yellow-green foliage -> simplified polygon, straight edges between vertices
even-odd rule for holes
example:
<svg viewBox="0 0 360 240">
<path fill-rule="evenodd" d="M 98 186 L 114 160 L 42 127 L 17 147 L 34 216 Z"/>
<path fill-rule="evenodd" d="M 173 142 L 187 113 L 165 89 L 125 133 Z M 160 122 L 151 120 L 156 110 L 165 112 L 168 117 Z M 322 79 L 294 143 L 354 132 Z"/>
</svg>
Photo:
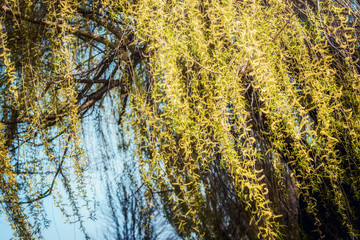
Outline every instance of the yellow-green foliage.
<svg viewBox="0 0 360 240">
<path fill-rule="evenodd" d="M 83 171 L 87 163 L 83 156 L 80 139 L 80 121 L 77 109 L 77 85 L 71 78 L 75 67 L 74 57 L 76 45 L 73 36 L 66 33 L 66 28 L 47 28 L 25 21 L 31 18 L 41 18 L 40 13 L 34 10 L 40 6 L 33 6 L 39 4 L 44 6 L 43 11 L 48 14 L 47 18 L 60 19 L 65 23 L 71 16 L 71 11 L 65 1 L 57 6 L 52 5 L 53 1 L 37 3 L 29 1 L 5 1 L 1 6 L 1 11 L 16 16 L 12 19 L 7 15 L 2 14 L 0 27 L 1 41 L 0 54 L 2 74 L 0 80 L 1 88 L 0 98 L 1 106 L 0 115 L 3 122 L 0 136 L 1 142 L 0 194 L 1 212 L 5 211 L 8 219 L 11 223 L 16 236 L 20 238 L 31 239 L 41 235 L 40 231 L 42 222 L 46 219 L 42 209 L 41 199 L 53 193 L 56 202 L 66 215 L 65 207 L 67 203 L 58 191 L 57 182 L 62 182 L 72 205 L 76 209 L 78 204 L 76 199 L 83 194 L 85 187 Z M 73 181 L 80 190 L 73 192 L 69 187 L 69 181 Z M 32 217 L 29 222 L 29 213 Z M 22 20 L 19 15 L 24 16 Z"/>
<path fill-rule="evenodd" d="M 273 0 L 264 5 L 262 1 L 142 1 L 138 11 L 137 26 L 138 36 L 147 42 L 152 76 L 152 89 L 141 98 L 133 96 L 137 114 L 133 124 L 138 130 L 138 140 L 148 151 L 139 153 L 144 178 L 151 191 L 172 191 L 166 204 L 170 204 L 180 233 L 190 237 L 192 231 L 201 236 L 205 233 L 199 218 L 204 195 L 202 177 L 216 158 L 220 158 L 220 165 L 227 169 L 246 212 L 251 215 L 250 225 L 256 226 L 259 238 L 279 238 L 281 234 L 277 211 L 269 200 L 269 194 L 276 194 L 264 179 L 271 177 L 259 167 L 262 162 L 270 163 L 276 171 L 272 173 L 280 183 L 285 170 L 295 177 L 299 193 L 305 200 L 318 225 L 327 224 L 317 218 L 316 199 L 312 197 L 314 192 L 320 192 L 336 206 L 351 236 L 356 237 L 357 231 L 353 228 L 352 211 L 341 184 L 346 181 L 353 186 L 354 194 L 358 198 L 359 169 L 358 165 L 359 95 L 359 79 L 352 54 L 356 51 L 355 23 L 349 23 L 347 10 L 331 1 L 319 3 L 318 14 L 306 9 L 311 26 L 297 18 L 295 10 L 290 2 Z M 346 56 L 341 69 L 336 66 L 338 60 L 328 47 L 328 34 L 341 44 L 340 52 Z M 338 144 L 344 144 L 348 151 L 345 155 L 339 152 Z M 316 110 L 316 118 L 311 116 Z"/>
<path fill-rule="evenodd" d="M 207 0 L 71 1 L 25 1 L 15 0 L 2 2 L 1 37 L 1 119 L 6 128 L 0 131 L 3 141 L 0 149 L 1 163 L 0 188 L 0 200 L 20 238 L 31 235 L 26 217 L 21 210 L 20 200 L 25 192 L 34 206 L 41 207 L 41 202 L 32 201 L 50 186 L 59 168 L 65 177 L 75 173 L 80 193 L 70 189 L 67 178 L 63 179 L 71 200 L 76 206 L 76 194 L 81 195 L 84 184 L 83 170 L 86 166 L 80 144 L 80 119 L 93 104 L 103 98 L 105 89 L 117 102 L 120 116 L 125 114 L 135 136 L 141 174 L 147 188 L 149 202 L 160 200 L 165 205 L 167 216 L 182 237 L 212 239 L 220 236 L 216 226 L 207 224 L 217 213 L 208 204 L 217 197 L 214 169 L 226 175 L 222 177 L 241 214 L 239 225 L 247 227 L 245 231 L 237 234 L 254 239 L 286 239 L 291 230 L 295 231 L 293 238 L 307 235 L 306 230 L 297 220 L 300 211 L 310 217 L 320 237 L 326 237 L 328 215 L 321 213 L 327 205 L 332 216 L 339 219 L 347 235 L 354 239 L 359 238 L 359 208 L 355 205 L 360 203 L 360 151 L 359 147 L 360 117 L 359 45 L 357 16 L 358 12 L 351 2 L 317 1 L 311 2 L 276 0 L 211 1 Z M 53 171 L 50 175 L 17 174 L 18 165 L 22 171 L 42 172 Z M 88 93 L 101 93 L 99 98 L 83 97 Z M 78 6 L 98 14 L 90 15 L 79 10 Z M 107 80 L 101 83 L 97 75 L 100 71 Z M 102 86 L 89 83 L 94 77 Z M 32 213 L 37 219 L 41 214 L 33 209 Z M 113 61 L 114 67 L 105 61 Z"/>
</svg>

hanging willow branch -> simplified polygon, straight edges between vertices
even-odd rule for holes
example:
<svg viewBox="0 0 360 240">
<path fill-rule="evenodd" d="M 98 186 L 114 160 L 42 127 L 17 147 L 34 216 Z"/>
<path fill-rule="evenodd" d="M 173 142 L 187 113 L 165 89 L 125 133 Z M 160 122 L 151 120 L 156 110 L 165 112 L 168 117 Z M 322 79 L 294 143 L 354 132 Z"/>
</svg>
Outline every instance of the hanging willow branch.
<svg viewBox="0 0 360 240">
<path fill-rule="evenodd" d="M 105 111 L 104 100 L 109 97 L 118 117 L 121 134 L 131 134 L 136 149 L 132 156 L 138 160 L 142 183 L 141 187 L 150 206 L 155 202 L 162 202 L 165 215 L 181 237 L 191 239 L 358 239 L 360 229 L 360 143 L 360 107 L 358 2 L 354 1 L 308 1 L 286 0 L 256 1 L 158 0 L 120 1 L 41 1 L 5 0 L 0 3 L 0 128 L 0 201 L 13 225 L 16 237 L 27 239 L 40 237 L 40 232 L 34 232 L 31 223 L 40 226 L 45 220 L 36 207 L 41 208 L 42 201 L 30 201 L 28 211 L 20 203 L 38 196 L 52 195 L 63 210 L 65 205 L 53 177 L 60 171 L 74 215 L 79 215 L 78 202 L 82 198 L 87 202 L 85 191 L 87 162 L 81 138 L 82 119 L 92 114 L 92 110 Z M 67 152 L 65 159 L 60 155 L 66 148 Z"/>
</svg>

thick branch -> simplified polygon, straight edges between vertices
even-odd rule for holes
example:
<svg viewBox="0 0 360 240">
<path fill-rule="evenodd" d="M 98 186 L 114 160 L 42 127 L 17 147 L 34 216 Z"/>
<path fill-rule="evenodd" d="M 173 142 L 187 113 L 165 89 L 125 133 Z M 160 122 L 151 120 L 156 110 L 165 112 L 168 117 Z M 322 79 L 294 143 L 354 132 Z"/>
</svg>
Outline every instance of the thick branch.
<svg viewBox="0 0 360 240">
<path fill-rule="evenodd" d="M 94 33 L 83 30 L 79 28 L 69 26 L 61 23 L 53 22 L 44 19 L 32 18 L 24 14 L 19 13 L 15 13 L 9 8 L 5 6 L 0 7 L 4 12 L 29 22 L 42 25 L 51 26 L 49 27 L 63 28 L 67 29 L 73 34 L 79 37 L 84 37 L 98 42 L 110 47 L 110 48 L 115 49 L 116 45 L 112 42 L 107 39 L 100 36 Z"/>
<path fill-rule="evenodd" d="M 121 85 L 121 80 L 111 81 L 110 83 L 105 85 L 97 91 L 88 96 L 84 103 L 78 108 L 78 112 L 80 113 L 83 111 L 87 112 L 86 111 L 91 107 L 100 99 L 101 99 L 104 94 L 111 89 Z M 14 120 L 6 120 L 0 122 L 7 125 L 9 125 L 23 123 L 31 121 L 32 117 L 28 116 L 21 115 Z M 46 116 L 45 115 L 42 119 L 46 121 L 53 121 L 57 119 L 57 118 L 61 118 L 65 116 L 66 115 L 64 111 L 59 112 L 61 113 L 55 114 L 50 114 Z"/>
<path fill-rule="evenodd" d="M 120 30 L 107 21 L 102 18 L 97 17 L 95 13 L 91 11 L 86 10 L 81 8 L 77 8 L 78 13 L 82 14 L 84 17 L 94 21 L 107 29 L 116 36 L 119 40 L 123 39 L 124 35 L 122 31 L 118 31 Z"/>
<path fill-rule="evenodd" d="M 107 85 L 104 85 L 104 86 L 94 93 L 87 97 L 86 101 L 79 107 L 79 113 L 83 112 L 84 110 L 84 113 L 91 107 L 100 99 L 104 96 L 103 95 L 111 89 L 118 86 L 121 86 L 121 81 L 119 80 L 111 82 Z"/>
</svg>

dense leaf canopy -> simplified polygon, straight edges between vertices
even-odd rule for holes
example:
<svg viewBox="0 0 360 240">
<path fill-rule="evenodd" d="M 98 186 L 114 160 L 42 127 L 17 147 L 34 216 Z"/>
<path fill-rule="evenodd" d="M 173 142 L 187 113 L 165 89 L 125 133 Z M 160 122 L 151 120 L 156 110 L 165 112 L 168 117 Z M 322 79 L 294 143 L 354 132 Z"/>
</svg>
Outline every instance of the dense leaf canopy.
<svg viewBox="0 0 360 240">
<path fill-rule="evenodd" d="M 81 201 L 87 201 L 85 190 L 87 159 L 83 149 L 81 121 L 96 109 L 102 109 L 106 97 L 111 99 L 119 122 L 119 132 L 130 135 L 136 147 L 133 157 L 137 159 L 149 207 L 154 202 L 161 202 L 168 220 L 183 238 L 224 239 L 317 239 L 324 236 L 330 239 L 358 239 L 360 229 L 360 87 L 358 2 L 354 0 L 231 0 L 227 1 L 193 0 L 115 0 L 82 1 L 78 0 L 1 0 L 0 5 L 0 202 L 18 238 L 31 239 L 41 236 L 41 230 L 47 223 L 41 200 L 51 194 L 66 215 L 66 203 L 81 222 L 79 211 Z M 60 185 L 66 191 L 68 201 L 61 197 Z"/>
</svg>

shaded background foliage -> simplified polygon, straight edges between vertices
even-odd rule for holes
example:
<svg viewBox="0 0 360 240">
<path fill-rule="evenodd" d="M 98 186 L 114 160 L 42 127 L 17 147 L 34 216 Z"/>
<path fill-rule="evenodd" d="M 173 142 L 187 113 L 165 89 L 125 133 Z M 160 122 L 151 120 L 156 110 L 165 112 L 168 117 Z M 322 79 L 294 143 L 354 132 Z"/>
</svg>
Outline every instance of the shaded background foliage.
<svg viewBox="0 0 360 240">
<path fill-rule="evenodd" d="M 318 239 L 324 237 L 334 239 L 359 239 L 360 187 L 359 155 L 360 107 L 358 1 L 286 1 L 280 0 L 264 1 L 152 1 L 148 0 L 130 1 L 39 1 L 5 0 L 1 2 L 0 55 L 1 59 L 0 116 L 1 124 L 0 201 L 18 238 L 30 239 L 39 237 L 47 219 L 42 210 L 42 198 L 52 195 L 66 216 L 75 215 L 82 222 L 78 206 L 89 201 L 86 197 L 86 170 L 89 166 L 81 136 L 82 119 L 92 115 L 93 110 L 103 111 L 107 98 L 112 99 L 111 106 L 118 121 L 120 134 L 132 136 L 136 149 L 132 155 L 138 164 L 141 181 L 138 199 L 145 197 L 144 209 L 151 211 L 153 205 L 163 212 L 169 222 L 182 238 L 225 239 Z M 134 208 L 135 201 L 126 202 L 121 196 L 122 208 Z M 57 183 L 62 183 L 69 200 L 63 200 Z M 129 190 L 120 184 L 117 190 L 125 197 Z M 119 144 L 126 151 L 126 144 Z"/>
<path fill-rule="evenodd" d="M 132 144 L 133 140 L 128 134 L 123 134 L 117 131 L 118 125 L 116 115 L 113 111 L 111 99 L 107 98 L 104 108 L 98 109 L 88 118 L 84 119 L 82 124 L 87 131 L 83 131 L 84 141 L 87 142 L 86 149 L 89 159 L 92 163 L 90 166 L 91 175 L 94 179 L 94 196 L 97 210 L 95 215 L 97 228 L 101 233 L 96 236 L 90 235 L 94 239 L 100 238 L 109 239 L 180 239 L 175 233 L 172 226 L 167 222 L 162 212 L 162 208 L 158 202 L 155 202 L 153 206 L 146 206 L 146 201 L 144 197 L 144 186 L 141 182 L 136 161 L 132 155 L 132 150 L 135 146 Z"/>
</svg>

